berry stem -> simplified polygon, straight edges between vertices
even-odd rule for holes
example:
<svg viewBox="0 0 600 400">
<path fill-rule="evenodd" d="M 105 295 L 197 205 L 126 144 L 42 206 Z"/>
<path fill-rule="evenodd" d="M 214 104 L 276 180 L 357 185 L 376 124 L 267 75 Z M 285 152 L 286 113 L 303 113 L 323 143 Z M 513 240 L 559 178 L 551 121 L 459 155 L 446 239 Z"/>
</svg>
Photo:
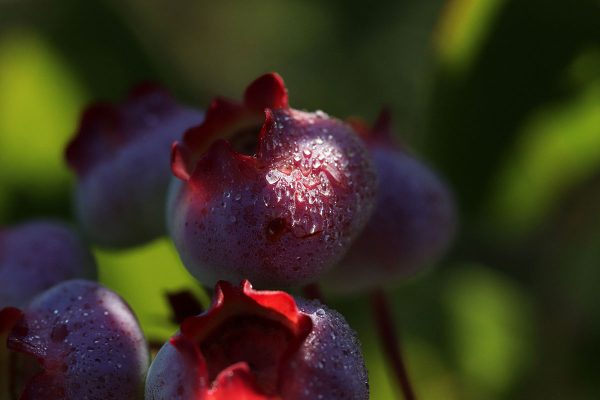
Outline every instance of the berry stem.
<svg viewBox="0 0 600 400">
<path fill-rule="evenodd" d="M 304 297 L 311 300 L 319 300 L 323 305 L 324 303 L 324 298 L 319 286 L 317 283 L 312 283 L 303 287 L 303 289 L 302 289 Z"/>
<path fill-rule="evenodd" d="M 203 312 L 204 308 L 196 295 L 189 290 L 182 290 L 174 292 L 167 292 L 166 295 L 167 300 L 171 309 L 171 318 L 173 322 L 180 324 L 188 317 L 197 315 Z"/>
<path fill-rule="evenodd" d="M 405 400 L 415 400 L 415 394 L 410 382 L 407 369 L 404 361 L 402 357 L 402 353 L 399 342 L 397 330 L 392 317 L 388 298 L 381 288 L 376 288 L 371 294 L 371 305 L 373 312 L 381 345 L 393 369 L 403 395 Z"/>
<path fill-rule="evenodd" d="M 17 381 L 16 383 L 17 375 L 17 354 L 13 352 L 8 352 L 8 377 L 7 375 L 8 382 L 8 393 L 11 399 L 15 400 L 19 398 L 17 390 Z"/>
</svg>

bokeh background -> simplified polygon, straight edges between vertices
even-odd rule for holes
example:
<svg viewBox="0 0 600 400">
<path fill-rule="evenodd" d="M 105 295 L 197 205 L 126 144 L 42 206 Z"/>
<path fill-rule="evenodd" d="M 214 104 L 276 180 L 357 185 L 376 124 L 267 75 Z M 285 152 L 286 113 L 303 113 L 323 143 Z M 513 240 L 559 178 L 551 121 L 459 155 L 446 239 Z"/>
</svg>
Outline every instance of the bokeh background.
<svg viewBox="0 0 600 400">
<path fill-rule="evenodd" d="M 40 216 L 72 220 L 70 197 L 73 178 L 62 159 L 63 148 L 74 131 L 83 106 L 96 99 L 119 101 L 137 81 L 159 80 L 185 102 L 203 108 L 217 94 L 238 98 L 248 82 L 266 71 L 276 70 L 286 79 L 293 107 L 322 110 L 340 117 L 358 114 L 372 121 L 383 104 L 391 106 L 398 135 L 445 177 L 455 191 L 461 219 L 461 231 L 448 257 L 425 273 L 390 291 L 410 373 L 420 399 L 600 399 L 600 95 L 600 3 L 596 0 L 396 0 L 373 2 L 338 0 L 159 1 L 155 0 L 0 0 L 0 223 L 8 225 Z M 150 339 L 165 339 L 176 327 L 169 322 L 163 291 L 186 287 L 204 295 L 181 266 L 168 240 L 163 239 L 144 247 L 116 253 L 97 249 L 102 281 L 122 294 L 133 305 Z M 361 298 L 332 300 L 361 335 L 370 373 L 373 400 L 399 399 L 399 390 L 389 376 L 375 337 L 367 300 Z"/>
</svg>

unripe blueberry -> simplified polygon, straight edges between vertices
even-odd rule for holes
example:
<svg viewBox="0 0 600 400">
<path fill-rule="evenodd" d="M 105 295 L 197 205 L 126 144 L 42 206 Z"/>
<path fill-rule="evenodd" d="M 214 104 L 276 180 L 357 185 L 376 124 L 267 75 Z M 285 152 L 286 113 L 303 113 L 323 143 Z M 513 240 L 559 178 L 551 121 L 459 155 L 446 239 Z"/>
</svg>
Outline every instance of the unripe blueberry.
<svg viewBox="0 0 600 400">
<path fill-rule="evenodd" d="M 150 368 L 146 384 L 146 400 L 183 400 L 270 399 L 303 400 L 326 399 L 332 400 L 353 399 L 368 399 L 369 394 L 366 371 L 356 336 L 340 314 L 314 302 L 294 298 L 285 292 L 253 290 L 249 282 L 245 280 L 239 288 L 225 282 L 218 282 L 213 305 L 205 313 L 185 320 L 180 331 L 160 350 Z"/>
<path fill-rule="evenodd" d="M 362 134 L 372 154 L 379 177 L 376 207 L 367 225 L 341 262 L 327 274 L 323 281 L 328 291 L 345 293 L 370 289 L 375 287 L 392 285 L 438 260 L 448 247 L 454 235 L 456 227 L 456 211 L 451 193 L 442 180 L 424 163 L 406 150 L 394 144 L 391 129 L 390 113 L 384 110 L 372 130 L 360 121 L 354 121 L 355 129 Z"/>
<path fill-rule="evenodd" d="M 22 318 L 15 323 L 8 337 L 8 346 L 10 350 L 35 358 L 42 370 L 33 376 L 26 384 L 21 399 L 68 400 L 93 400 L 118 399 L 129 400 L 142 399 L 144 380 L 149 361 L 148 350 L 137 320 L 125 302 L 113 292 L 93 282 L 81 280 L 71 280 L 53 287 L 34 299 L 28 307 L 23 310 Z"/>
<path fill-rule="evenodd" d="M 144 243 L 165 234 L 164 215 L 165 203 L 170 179 L 169 156 L 171 143 L 180 137 L 186 129 L 202 121 L 202 112 L 179 105 L 167 92 L 157 87 L 144 85 L 133 90 L 126 101 L 118 105 L 100 103 L 92 105 L 84 112 L 77 132 L 66 150 L 66 160 L 78 177 L 75 195 L 75 206 L 77 217 L 88 237 L 97 244 L 104 247 L 127 247 Z"/>
<path fill-rule="evenodd" d="M 36 221 L 10 227 L 0 228 L 0 308 L 7 306 L 23 307 L 36 295 L 60 282 L 77 278 L 96 279 L 96 265 L 92 255 L 74 231 L 62 223 L 50 221 Z"/>
<path fill-rule="evenodd" d="M 172 171 L 180 181 L 173 185 L 168 211 L 170 232 L 184 264 L 193 275 L 207 286 L 221 279 L 236 281 L 247 278 L 260 287 L 292 286 L 313 281 L 339 260 L 366 223 L 374 204 L 376 177 L 370 156 L 360 139 L 348 124 L 320 112 L 310 113 L 289 108 L 286 88 L 278 74 L 266 74 L 255 81 L 246 89 L 243 104 L 219 98 L 213 101 L 202 124 L 186 132 L 183 141 L 173 145 Z"/>
</svg>

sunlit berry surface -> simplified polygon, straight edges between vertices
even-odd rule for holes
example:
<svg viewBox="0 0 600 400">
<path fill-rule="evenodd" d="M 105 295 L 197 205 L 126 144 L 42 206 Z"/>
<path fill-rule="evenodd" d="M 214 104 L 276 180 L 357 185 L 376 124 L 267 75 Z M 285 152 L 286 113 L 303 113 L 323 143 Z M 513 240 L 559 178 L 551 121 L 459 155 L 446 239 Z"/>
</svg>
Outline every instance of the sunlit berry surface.
<svg viewBox="0 0 600 400">
<path fill-rule="evenodd" d="M 286 90 L 280 76 L 266 73 L 248 86 L 243 104 L 214 100 L 203 124 L 185 133 L 183 141 L 173 146 L 173 172 L 181 182 L 174 181 L 167 211 L 170 232 L 184 264 L 193 275 L 208 285 L 220 279 L 235 281 L 250 279 L 257 285 L 267 288 L 296 286 L 316 281 L 324 272 L 332 268 L 348 249 L 351 243 L 360 233 L 370 216 L 375 203 L 376 174 L 372 159 L 361 139 L 351 126 L 320 111 L 312 113 L 295 110 L 288 106 Z M 249 152 L 236 151 L 234 139 L 246 135 L 256 145 Z M 238 127 L 249 119 L 261 121 L 260 127 L 249 132 Z M 203 153 L 210 138 L 216 141 Z"/>
</svg>

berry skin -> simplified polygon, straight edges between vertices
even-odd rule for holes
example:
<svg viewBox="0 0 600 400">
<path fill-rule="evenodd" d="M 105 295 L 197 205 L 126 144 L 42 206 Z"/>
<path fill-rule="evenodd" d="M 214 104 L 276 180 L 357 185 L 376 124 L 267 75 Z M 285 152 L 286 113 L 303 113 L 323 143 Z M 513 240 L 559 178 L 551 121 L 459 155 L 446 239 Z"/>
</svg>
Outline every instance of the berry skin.
<svg viewBox="0 0 600 400">
<path fill-rule="evenodd" d="M 438 260 L 449 246 L 456 229 L 456 213 L 452 196 L 449 190 L 437 175 L 421 161 L 393 143 L 391 129 L 391 121 L 389 112 L 384 110 L 373 128 L 368 128 L 360 121 L 354 121 L 355 129 L 362 134 L 372 154 L 379 177 L 376 206 L 372 216 L 364 230 L 341 262 L 325 276 L 323 283 L 331 293 L 347 293 L 371 289 L 378 286 L 387 286 L 412 275 L 424 267 Z"/>
<path fill-rule="evenodd" d="M 15 323 L 8 337 L 8 349 L 35 358 L 43 370 L 28 380 L 20 399 L 35 400 L 74 400 L 87 399 L 91 400 L 118 399 L 129 400 L 142 399 L 144 380 L 149 361 L 148 350 L 137 320 L 125 302 L 113 292 L 93 282 L 81 280 L 71 280 L 55 286 L 34 299 L 23 312 L 23 317 Z"/>
<path fill-rule="evenodd" d="M 96 279 L 96 266 L 93 256 L 80 239 L 71 229 L 61 223 L 48 221 L 36 221 L 26 223 L 9 228 L 0 228 L 0 308 L 7 306 L 23 307 L 35 296 L 54 285 L 60 282 L 76 278 Z"/>
<path fill-rule="evenodd" d="M 366 371 L 356 336 L 340 314 L 324 307 L 320 303 L 296 299 L 282 291 L 255 291 L 247 280 L 239 288 L 221 280 L 217 285 L 215 298 L 211 307 L 206 313 L 185 320 L 180 331 L 161 348 L 150 368 L 146 384 L 146 400 L 219 400 L 238 399 L 261 400 L 368 399 L 369 394 Z"/>
<path fill-rule="evenodd" d="M 173 145 L 172 170 L 179 181 L 173 185 L 168 210 L 170 232 L 184 264 L 193 275 L 205 285 L 212 285 L 219 280 L 237 281 L 248 278 L 259 287 L 284 287 L 311 282 L 340 259 L 366 223 L 374 204 L 376 177 L 370 157 L 362 142 L 350 126 L 321 112 L 310 113 L 289 108 L 286 90 L 280 77 L 272 72 L 259 78 L 246 89 L 243 104 L 217 98 L 211 105 L 203 124 L 186 132 L 182 142 Z"/>
<path fill-rule="evenodd" d="M 182 135 L 186 129 L 201 122 L 203 117 L 201 112 L 178 105 L 170 95 L 160 88 L 145 84 L 133 90 L 126 101 L 119 105 L 98 103 L 91 106 L 84 112 L 76 135 L 66 149 L 66 158 L 69 165 L 76 173 L 78 180 L 75 193 L 75 205 L 77 217 L 88 237 L 101 247 L 116 248 L 139 245 L 165 234 L 164 210 L 170 177 L 169 168 L 169 155 L 171 143 Z"/>
</svg>

